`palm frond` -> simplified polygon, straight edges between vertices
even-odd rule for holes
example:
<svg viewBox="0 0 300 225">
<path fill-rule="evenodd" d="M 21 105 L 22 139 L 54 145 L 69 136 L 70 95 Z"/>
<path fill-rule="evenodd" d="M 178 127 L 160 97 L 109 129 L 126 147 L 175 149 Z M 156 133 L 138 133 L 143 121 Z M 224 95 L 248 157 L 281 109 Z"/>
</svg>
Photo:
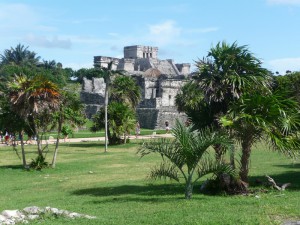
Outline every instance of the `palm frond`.
<svg viewBox="0 0 300 225">
<path fill-rule="evenodd" d="M 233 169 L 231 165 L 214 161 L 210 158 L 204 158 L 199 162 L 197 170 L 197 179 L 194 181 L 196 181 L 202 177 L 209 174 L 214 174 L 212 175 L 216 176 L 219 174 L 225 173 L 234 177 L 236 177 L 238 176 L 237 172 Z"/>
<path fill-rule="evenodd" d="M 176 165 L 167 163 L 166 162 L 162 162 L 159 166 L 154 167 L 151 171 L 149 177 L 151 179 L 160 179 L 165 178 L 163 179 L 169 178 L 178 182 L 179 182 L 178 171 Z"/>
</svg>

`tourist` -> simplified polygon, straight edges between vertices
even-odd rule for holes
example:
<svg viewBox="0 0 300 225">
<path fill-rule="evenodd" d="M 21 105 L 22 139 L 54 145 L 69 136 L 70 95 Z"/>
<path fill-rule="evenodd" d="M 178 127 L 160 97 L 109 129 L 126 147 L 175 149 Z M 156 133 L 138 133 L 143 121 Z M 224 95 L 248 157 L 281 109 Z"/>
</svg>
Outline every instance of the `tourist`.
<svg viewBox="0 0 300 225">
<path fill-rule="evenodd" d="M 136 138 L 138 138 L 138 136 L 140 133 L 140 125 L 138 121 L 137 120 L 135 130 Z"/>
<path fill-rule="evenodd" d="M 166 131 L 167 135 L 168 134 L 170 130 L 169 123 L 168 121 L 165 121 Z"/>
<path fill-rule="evenodd" d="M 5 144 L 8 145 L 9 145 L 9 140 L 10 136 L 8 130 L 5 130 Z"/>
</svg>

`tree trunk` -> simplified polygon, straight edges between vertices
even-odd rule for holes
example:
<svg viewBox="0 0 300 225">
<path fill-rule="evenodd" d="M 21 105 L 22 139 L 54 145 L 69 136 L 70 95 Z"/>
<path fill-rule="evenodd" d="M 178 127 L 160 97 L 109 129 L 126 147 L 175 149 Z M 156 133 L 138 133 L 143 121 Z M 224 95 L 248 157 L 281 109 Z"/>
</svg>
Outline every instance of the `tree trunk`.
<svg viewBox="0 0 300 225">
<path fill-rule="evenodd" d="M 42 149 L 42 144 L 39 136 L 39 132 L 36 132 L 35 136 L 37 144 L 38 150 L 38 154 L 39 156 L 43 156 L 43 155 L 42 152 L 43 154 Z"/>
<path fill-rule="evenodd" d="M 185 195 L 185 199 L 190 199 L 192 198 L 193 188 L 192 178 L 191 174 L 188 178 L 187 182 L 186 180 Z"/>
<path fill-rule="evenodd" d="M 185 193 L 185 199 L 191 199 L 192 197 L 193 188 L 193 184 L 190 182 L 186 184 Z"/>
<path fill-rule="evenodd" d="M 105 152 L 107 152 L 108 140 L 108 111 L 107 113 L 108 109 L 108 90 L 109 82 L 109 78 L 106 79 L 105 95 L 105 104 L 104 102 L 105 108 Z"/>
<path fill-rule="evenodd" d="M 233 143 L 230 147 L 230 164 L 233 169 L 237 168 L 235 166 L 235 147 Z"/>
<path fill-rule="evenodd" d="M 251 140 L 244 140 L 242 143 L 242 152 L 241 161 L 240 176 L 241 180 L 247 183 L 248 183 L 248 179 L 249 165 L 251 151 L 252 143 L 251 145 Z"/>
<path fill-rule="evenodd" d="M 24 143 L 22 130 L 19 134 L 20 138 L 21 136 L 20 142 L 21 140 L 21 146 L 22 156 L 22 160 L 24 169 L 27 169 L 27 166 L 25 154 Z"/>
<path fill-rule="evenodd" d="M 225 152 L 224 148 L 219 144 L 215 144 L 217 145 L 214 145 L 215 153 L 216 160 L 217 162 L 221 162 L 223 159 L 223 155 L 224 157 Z"/>
<path fill-rule="evenodd" d="M 55 147 L 55 149 L 52 162 L 51 167 L 54 168 L 55 168 L 56 164 L 56 160 L 58 151 L 59 140 L 60 132 L 61 134 L 62 124 L 62 119 L 60 115 L 60 117 L 58 127 L 57 137 Z"/>
</svg>

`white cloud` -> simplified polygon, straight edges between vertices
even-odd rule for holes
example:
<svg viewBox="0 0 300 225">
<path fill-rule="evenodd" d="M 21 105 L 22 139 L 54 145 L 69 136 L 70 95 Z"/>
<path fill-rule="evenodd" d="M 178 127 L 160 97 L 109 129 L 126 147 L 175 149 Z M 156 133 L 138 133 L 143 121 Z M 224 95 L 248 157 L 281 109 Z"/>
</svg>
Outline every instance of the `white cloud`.
<svg viewBox="0 0 300 225">
<path fill-rule="evenodd" d="M 277 71 L 281 74 L 286 74 L 284 73 L 288 70 L 293 71 L 300 71 L 300 57 L 298 58 L 286 58 L 270 60 L 268 63 L 272 68 L 274 70 L 271 72 L 275 72 Z"/>
<path fill-rule="evenodd" d="M 48 48 L 57 48 L 70 49 L 72 44 L 70 40 L 71 39 L 60 39 L 57 37 L 56 36 L 51 39 L 44 36 L 36 36 L 31 34 L 31 35 L 26 36 L 24 39 L 27 43 L 33 46 L 36 46 Z"/>
<path fill-rule="evenodd" d="M 160 46 L 167 44 L 168 44 L 180 36 L 182 28 L 176 27 L 176 25 L 175 21 L 169 20 L 168 20 L 164 22 L 159 24 L 151 25 L 149 27 L 149 36 L 148 38 L 155 43 Z"/>
<path fill-rule="evenodd" d="M 300 0 L 267 0 L 267 3 L 271 4 L 275 4 L 279 5 L 277 4 L 284 5 L 300 5 Z"/>
<path fill-rule="evenodd" d="M 192 33 L 206 33 L 215 32 L 219 30 L 219 28 L 217 27 L 209 27 L 205 28 L 197 28 L 187 29 L 187 32 Z"/>
</svg>

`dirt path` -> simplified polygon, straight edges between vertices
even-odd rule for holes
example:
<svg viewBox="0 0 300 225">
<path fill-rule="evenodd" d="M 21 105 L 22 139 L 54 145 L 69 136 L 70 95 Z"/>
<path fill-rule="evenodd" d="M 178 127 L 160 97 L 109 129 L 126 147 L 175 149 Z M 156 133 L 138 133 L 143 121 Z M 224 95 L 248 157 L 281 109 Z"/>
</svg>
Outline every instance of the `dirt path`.
<svg viewBox="0 0 300 225">
<path fill-rule="evenodd" d="M 60 143 L 68 143 L 85 142 L 86 142 L 104 141 L 106 137 L 92 137 L 90 138 L 70 138 L 65 141 L 63 140 L 65 139 L 60 139 Z M 158 134 L 154 135 L 148 135 L 138 136 L 138 138 L 137 138 L 133 135 L 132 135 L 128 138 L 133 140 L 136 139 L 144 140 L 142 139 L 160 138 L 164 138 L 173 137 L 173 135 L 171 134 Z M 56 141 L 56 139 L 50 139 L 46 141 L 48 142 L 46 143 L 50 144 L 54 144 Z M 8 146 L 5 144 L 1 144 L 0 142 L 0 147 Z M 45 144 L 45 141 L 43 141 L 43 144 Z"/>
</svg>

